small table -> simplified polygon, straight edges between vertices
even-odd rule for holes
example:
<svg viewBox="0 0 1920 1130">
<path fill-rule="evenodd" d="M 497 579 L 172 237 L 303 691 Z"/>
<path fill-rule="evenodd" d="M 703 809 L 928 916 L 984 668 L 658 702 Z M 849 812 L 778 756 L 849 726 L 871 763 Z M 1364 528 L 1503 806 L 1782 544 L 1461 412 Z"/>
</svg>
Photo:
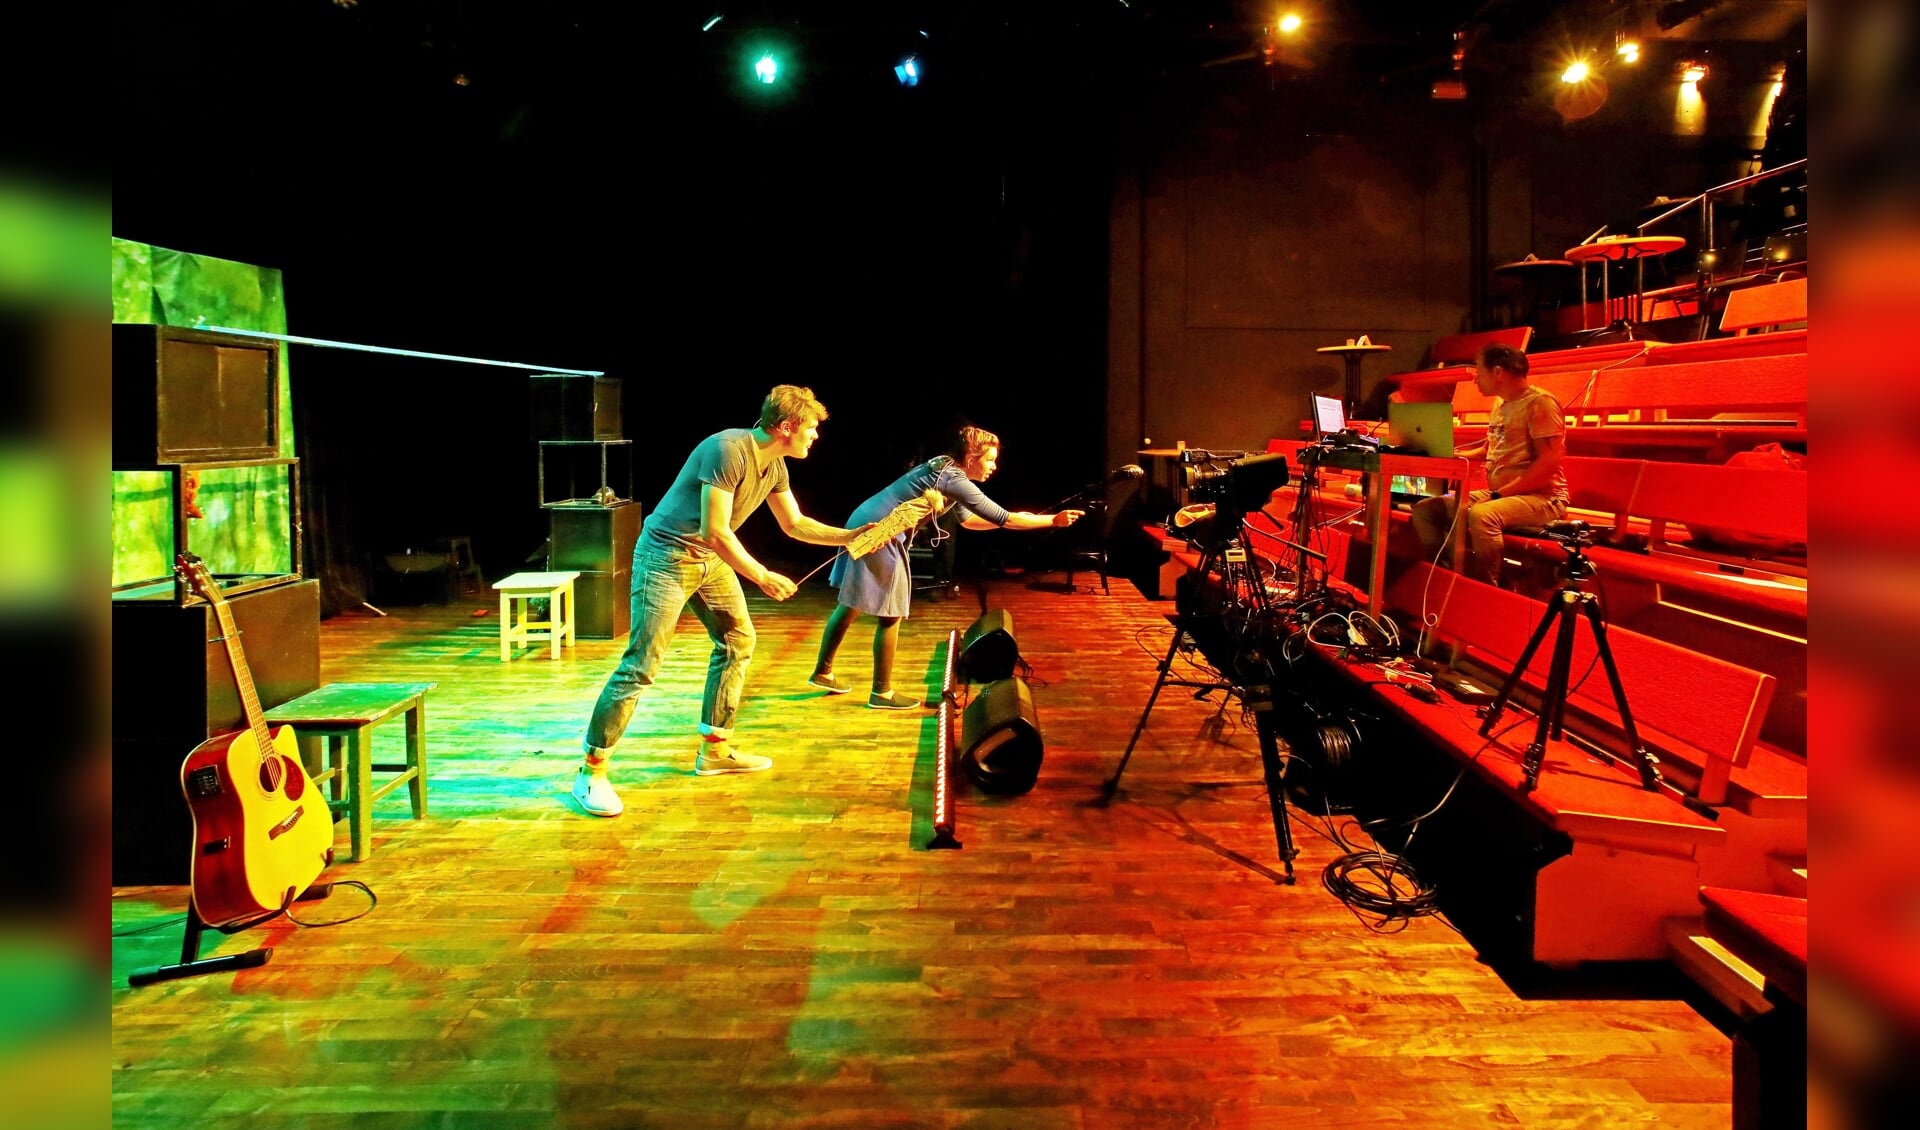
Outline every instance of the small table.
<svg viewBox="0 0 1920 1130">
<path fill-rule="evenodd" d="M 328 738 L 330 767 L 312 777 L 316 784 L 331 780 L 333 804 L 340 805 L 344 786 L 353 861 L 365 860 L 371 852 L 371 806 L 403 783 L 409 786 L 413 818 L 422 820 L 427 812 L 427 761 L 423 698 L 437 683 L 332 683 L 265 711 L 267 723 L 293 725 L 297 736 Z M 376 764 L 371 762 L 372 728 L 398 715 L 405 715 L 405 762 Z M 399 774 L 374 787 L 371 777 L 374 770 Z"/>
<path fill-rule="evenodd" d="M 1397 475 L 1445 479 L 1465 485 L 1472 468 L 1465 458 L 1398 454 L 1343 450 L 1325 453 L 1320 456 L 1322 466 L 1362 472 L 1367 475 L 1365 503 L 1369 536 L 1372 542 L 1367 594 L 1367 613 L 1377 619 L 1383 608 L 1389 513 L 1392 505 L 1391 478 Z M 1463 560 L 1459 544 L 1464 540 L 1464 521 L 1453 524 L 1455 561 Z"/>
<path fill-rule="evenodd" d="M 1572 282 L 1576 264 L 1566 259 L 1543 259 L 1530 254 L 1523 259 L 1501 264 L 1492 268 L 1493 273 L 1518 280 L 1522 299 L 1525 303 L 1527 321 L 1544 333 L 1552 321 L 1542 315 L 1549 312 L 1556 313 L 1562 304 L 1567 282 Z"/>
<path fill-rule="evenodd" d="M 1350 419 L 1358 412 L 1361 400 L 1361 360 L 1366 354 L 1393 350 L 1390 345 L 1367 342 L 1363 340 L 1359 342 L 1351 340 L 1344 344 L 1317 348 L 1316 352 L 1324 354 L 1337 354 L 1343 356 L 1345 363 L 1345 411 Z"/>
<path fill-rule="evenodd" d="M 553 660 L 559 660 L 562 646 L 576 643 L 574 587 L 579 571 L 516 572 L 491 586 L 499 592 L 500 656 L 502 662 L 510 661 L 516 644 L 548 641 Z M 547 619 L 538 621 L 531 618 L 531 601 L 541 598 L 548 601 Z"/>
<path fill-rule="evenodd" d="M 1579 265 L 1580 275 L 1583 330 L 1589 328 L 1586 316 L 1586 263 L 1599 261 L 1602 283 L 1602 304 L 1605 317 L 1611 318 L 1610 296 L 1608 285 L 1608 265 L 1616 262 L 1666 254 L 1685 247 L 1685 238 L 1677 236 L 1614 236 L 1602 238 L 1567 249 L 1566 259 Z"/>
</svg>

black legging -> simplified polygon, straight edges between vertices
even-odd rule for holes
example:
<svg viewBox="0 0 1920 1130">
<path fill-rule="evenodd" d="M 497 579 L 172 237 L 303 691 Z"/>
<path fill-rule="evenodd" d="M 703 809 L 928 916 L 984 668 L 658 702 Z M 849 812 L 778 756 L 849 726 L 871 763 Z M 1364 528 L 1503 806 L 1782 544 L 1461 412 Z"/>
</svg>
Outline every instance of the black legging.
<svg viewBox="0 0 1920 1130">
<path fill-rule="evenodd" d="M 891 693 L 891 676 L 897 653 L 900 617 L 875 617 L 877 622 L 873 645 L 872 694 L 887 695 Z M 832 672 L 834 658 L 858 612 L 845 604 L 839 604 L 830 615 L 824 629 L 814 673 L 823 674 Z"/>
</svg>

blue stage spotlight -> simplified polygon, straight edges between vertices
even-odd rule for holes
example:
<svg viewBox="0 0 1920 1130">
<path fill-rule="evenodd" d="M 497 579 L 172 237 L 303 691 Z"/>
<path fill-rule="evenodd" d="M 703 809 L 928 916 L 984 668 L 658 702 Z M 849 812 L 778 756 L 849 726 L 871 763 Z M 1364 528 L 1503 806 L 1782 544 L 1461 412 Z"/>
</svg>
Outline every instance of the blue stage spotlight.
<svg viewBox="0 0 1920 1130">
<path fill-rule="evenodd" d="M 779 69 L 777 61 L 770 52 L 761 55 L 754 65 L 754 73 L 757 79 L 761 84 L 770 85 L 776 81 Z"/>
<path fill-rule="evenodd" d="M 912 87 L 918 85 L 921 77 L 921 65 L 916 56 L 908 56 L 894 67 L 894 72 L 899 82 L 904 86 Z"/>
</svg>

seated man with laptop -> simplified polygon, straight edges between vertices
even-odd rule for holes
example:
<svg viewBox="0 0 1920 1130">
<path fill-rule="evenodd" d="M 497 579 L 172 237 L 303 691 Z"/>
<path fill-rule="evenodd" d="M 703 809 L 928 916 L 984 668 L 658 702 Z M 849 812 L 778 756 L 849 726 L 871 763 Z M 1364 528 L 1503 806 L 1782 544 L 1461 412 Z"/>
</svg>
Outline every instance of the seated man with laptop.
<svg viewBox="0 0 1920 1130">
<path fill-rule="evenodd" d="M 1426 499 L 1413 508 L 1411 521 L 1430 555 L 1447 543 L 1455 520 L 1464 520 L 1471 560 L 1462 571 L 1477 579 L 1497 584 L 1504 546 L 1503 530 L 1513 527 L 1539 527 L 1564 519 L 1569 493 L 1563 467 L 1565 452 L 1564 411 L 1552 395 L 1528 382 L 1529 363 L 1525 353 L 1510 346 L 1490 343 L 1476 357 L 1475 384 L 1482 394 L 1496 398 L 1484 442 L 1455 448 L 1452 454 L 1470 459 L 1486 458 L 1488 488 L 1468 492 L 1464 517 L 1459 516 L 1457 494 Z"/>
</svg>

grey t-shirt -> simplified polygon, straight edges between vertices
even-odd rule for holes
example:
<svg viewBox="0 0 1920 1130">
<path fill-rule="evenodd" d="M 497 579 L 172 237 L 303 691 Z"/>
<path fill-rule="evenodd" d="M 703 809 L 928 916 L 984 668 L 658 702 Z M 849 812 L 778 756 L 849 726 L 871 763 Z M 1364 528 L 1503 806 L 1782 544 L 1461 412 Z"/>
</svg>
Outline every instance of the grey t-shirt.
<svg viewBox="0 0 1920 1130">
<path fill-rule="evenodd" d="M 1530 386 L 1525 392 L 1511 400 L 1497 402 L 1492 412 L 1487 433 L 1486 461 L 1489 479 L 1502 479 L 1524 473 L 1537 457 L 1541 441 L 1564 435 L 1565 429 L 1561 407 L 1552 395 L 1538 386 Z M 1546 488 L 1535 492 L 1552 500 L 1564 502 L 1570 498 L 1563 465 Z"/>
<path fill-rule="evenodd" d="M 790 490 L 785 457 L 774 457 L 764 468 L 756 467 L 754 432 L 750 429 L 727 429 L 706 438 L 694 449 L 659 504 L 645 519 L 640 541 L 640 549 L 670 555 L 706 556 L 712 552 L 696 540 L 701 526 L 703 485 L 711 485 L 733 493 L 731 525 L 736 530 L 770 494 Z"/>
</svg>

